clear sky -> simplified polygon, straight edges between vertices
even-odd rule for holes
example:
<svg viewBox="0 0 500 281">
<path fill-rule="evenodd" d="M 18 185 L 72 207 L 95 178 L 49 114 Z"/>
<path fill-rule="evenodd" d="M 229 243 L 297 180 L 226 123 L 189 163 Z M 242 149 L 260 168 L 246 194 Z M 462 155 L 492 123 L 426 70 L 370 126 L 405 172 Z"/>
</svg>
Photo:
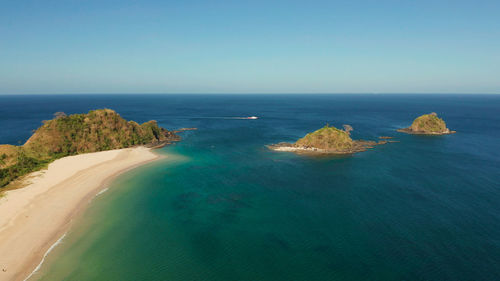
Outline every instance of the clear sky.
<svg viewBox="0 0 500 281">
<path fill-rule="evenodd" d="M 42 1 L 0 0 L 0 94 L 37 93 L 372 93 L 500 93 L 500 1 L 463 0 L 445 1 L 435 0 L 395 1 L 274 1 L 270 0 L 234 1 L 178 1 L 84 0 Z"/>
</svg>

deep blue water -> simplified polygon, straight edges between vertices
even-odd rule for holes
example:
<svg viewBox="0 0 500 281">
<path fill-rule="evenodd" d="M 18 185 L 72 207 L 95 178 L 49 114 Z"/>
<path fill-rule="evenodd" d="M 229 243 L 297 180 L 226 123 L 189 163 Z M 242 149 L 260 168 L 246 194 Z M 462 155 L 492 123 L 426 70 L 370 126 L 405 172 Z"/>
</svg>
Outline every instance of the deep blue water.
<svg viewBox="0 0 500 281">
<path fill-rule="evenodd" d="M 141 122 L 154 119 L 166 128 L 197 127 L 197 131 L 184 132 L 182 142 L 158 151 L 170 155 L 169 159 L 140 168 L 118 178 L 110 190 L 95 201 L 36 276 L 44 280 L 467 280 L 498 280 L 500 267 L 500 96 L 492 95 L 77 95 L 73 96 L 0 96 L 0 143 L 22 144 L 43 119 L 50 119 L 53 112 L 79 113 L 98 108 L 113 108 L 125 118 Z M 394 136 L 399 142 L 379 146 L 372 150 L 345 157 L 315 157 L 268 151 L 264 145 L 284 141 L 293 141 L 327 123 L 334 125 L 350 124 L 354 127 L 353 138 L 375 139 L 379 136 Z M 416 116 L 436 111 L 457 134 L 442 136 L 419 136 L 396 133 L 395 129 L 408 126 Z M 217 117 L 260 116 L 259 120 L 235 120 Z"/>
</svg>

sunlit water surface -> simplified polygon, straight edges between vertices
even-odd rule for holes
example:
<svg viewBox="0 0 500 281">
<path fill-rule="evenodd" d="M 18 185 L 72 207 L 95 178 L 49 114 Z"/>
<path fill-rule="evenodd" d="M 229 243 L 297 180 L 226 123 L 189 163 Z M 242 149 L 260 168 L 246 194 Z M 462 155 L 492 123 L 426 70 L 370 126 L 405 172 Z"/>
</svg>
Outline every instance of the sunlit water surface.
<svg viewBox="0 0 500 281">
<path fill-rule="evenodd" d="M 50 119 L 53 112 L 78 113 L 105 107 L 115 109 L 125 118 L 143 122 L 154 118 L 165 128 L 198 127 L 197 131 L 183 132 L 183 142 L 157 151 L 169 158 L 142 167 L 120 176 L 107 191 L 96 197 L 62 242 L 50 255 L 34 279 L 49 280 L 392 280 L 498 280 L 500 273 L 500 96 L 471 95 L 105 95 L 0 97 L 0 143 L 23 143 L 43 119 Z M 314 157 L 269 151 L 264 145 L 284 141 L 292 141 L 328 123 L 336 126 L 353 125 L 353 138 L 376 139 L 380 136 L 392 136 L 400 142 L 387 144 L 366 152 L 344 157 Z M 408 126 L 417 115 L 436 111 L 457 134 L 429 137 L 396 133 L 395 129 Z M 240 117 L 258 115 L 258 120 L 227 119 L 219 117 Z"/>
</svg>

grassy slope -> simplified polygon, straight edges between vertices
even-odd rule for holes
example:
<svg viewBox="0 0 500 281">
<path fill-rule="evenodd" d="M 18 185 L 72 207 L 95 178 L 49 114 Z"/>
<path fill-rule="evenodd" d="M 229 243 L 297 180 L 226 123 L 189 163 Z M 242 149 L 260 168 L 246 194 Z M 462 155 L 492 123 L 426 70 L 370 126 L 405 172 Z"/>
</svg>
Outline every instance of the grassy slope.
<svg viewBox="0 0 500 281">
<path fill-rule="evenodd" d="M 21 149 L 22 148 L 12 145 L 0 145 L 0 168 L 2 168 L 13 165 L 17 162 L 17 157 Z"/>
<path fill-rule="evenodd" d="M 415 119 L 410 128 L 411 128 L 412 131 L 423 132 L 429 132 L 433 133 L 446 132 L 447 130 L 445 122 L 435 114 L 430 113 L 432 114 L 426 114 L 419 117 Z"/>
<path fill-rule="evenodd" d="M 353 141 L 350 137 L 348 133 L 344 131 L 331 126 L 326 125 L 326 126 L 318 130 L 308 134 L 304 137 L 300 139 L 296 142 L 296 145 L 306 147 L 311 147 L 330 150 L 343 151 L 350 150 L 353 146 Z"/>
</svg>

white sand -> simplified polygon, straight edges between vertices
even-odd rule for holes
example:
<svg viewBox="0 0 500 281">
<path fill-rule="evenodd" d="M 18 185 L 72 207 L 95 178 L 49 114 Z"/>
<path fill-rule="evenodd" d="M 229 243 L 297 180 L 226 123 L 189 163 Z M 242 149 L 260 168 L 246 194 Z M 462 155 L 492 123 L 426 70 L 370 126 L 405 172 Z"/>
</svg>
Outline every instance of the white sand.
<svg viewBox="0 0 500 281">
<path fill-rule="evenodd" d="M 33 173 L 29 185 L 20 189 L 9 191 L 0 199 L 0 280 L 24 280 L 40 263 L 51 246 L 67 231 L 74 216 L 83 210 L 93 197 L 102 190 L 107 182 L 118 174 L 134 167 L 154 160 L 160 157 L 147 148 L 141 147 L 132 148 L 77 155 L 59 159 L 50 164 L 47 170 Z"/>
<path fill-rule="evenodd" d="M 283 146 L 274 146 L 269 148 L 276 151 L 295 152 L 319 152 L 328 153 L 328 150 L 316 148 L 302 147 Z"/>
</svg>

